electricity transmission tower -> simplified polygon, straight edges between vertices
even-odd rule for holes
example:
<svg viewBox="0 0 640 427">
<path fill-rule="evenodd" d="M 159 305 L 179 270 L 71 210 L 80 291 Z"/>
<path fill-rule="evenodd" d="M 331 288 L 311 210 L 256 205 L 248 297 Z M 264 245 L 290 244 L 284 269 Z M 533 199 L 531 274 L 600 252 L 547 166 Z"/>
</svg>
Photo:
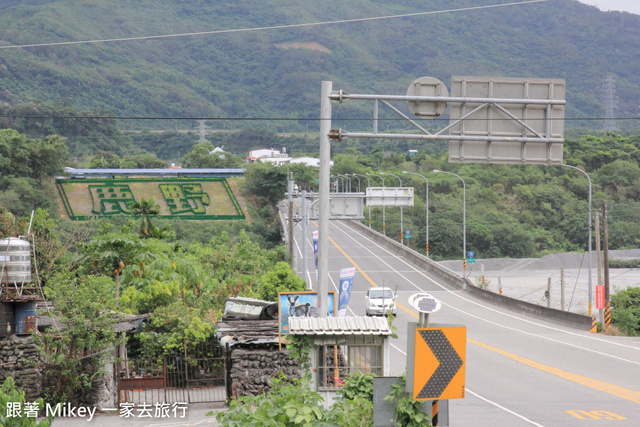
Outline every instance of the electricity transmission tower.
<svg viewBox="0 0 640 427">
<path fill-rule="evenodd" d="M 604 114 L 605 112 L 604 128 L 605 132 L 613 132 L 618 130 L 617 125 L 615 120 L 617 109 L 617 100 L 615 84 L 614 78 L 610 75 L 605 79 L 604 98 Z"/>
<path fill-rule="evenodd" d="M 208 127 L 205 122 L 207 121 L 203 120 L 199 120 L 199 128 L 198 126 L 199 132 L 199 138 L 198 143 L 201 144 L 208 141 L 206 138 L 206 131 Z"/>
</svg>

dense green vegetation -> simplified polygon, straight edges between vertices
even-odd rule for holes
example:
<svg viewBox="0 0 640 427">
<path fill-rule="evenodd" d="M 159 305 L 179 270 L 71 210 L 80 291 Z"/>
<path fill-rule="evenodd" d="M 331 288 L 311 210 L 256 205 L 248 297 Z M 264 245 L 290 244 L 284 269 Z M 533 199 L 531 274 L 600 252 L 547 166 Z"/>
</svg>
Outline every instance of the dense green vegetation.
<svg viewBox="0 0 640 427">
<path fill-rule="evenodd" d="M 611 295 L 611 299 L 612 319 L 613 323 L 623 334 L 631 336 L 640 336 L 640 287 L 635 287 L 624 290 L 618 290 L 615 294 Z"/>
<path fill-rule="evenodd" d="M 607 74 L 615 78 L 619 98 L 618 116 L 636 117 L 640 88 L 640 63 L 637 59 L 640 36 L 640 17 L 631 14 L 605 13 L 574 0 L 562 0 L 553 2 L 348 23 L 132 41 L 7 49 L 0 53 L 0 103 L 15 105 L 33 100 L 66 103 L 83 110 L 108 110 L 119 116 L 228 118 L 210 123 L 216 129 L 244 128 L 247 118 L 281 118 L 286 120 L 250 122 L 282 131 L 317 130 L 320 81 L 332 80 L 336 87 L 353 93 L 384 92 L 402 95 L 415 78 L 429 74 L 448 84 L 452 75 L 487 75 L 567 79 L 567 115 L 575 119 L 602 117 L 602 91 Z M 311 0 L 292 2 L 166 2 L 161 6 L 152 0 L 94 1 L 57 0 L 3 1 L 0 19 L 0 38 L 2 45 L 93 40 L 198 32 L 235 30 L 479 7 L 477 0 L 330 1 L 320 4 Z M 370 107 L 346 103 L 335 108 L 342 117 L 357 118 L 370 117 Z M 126 121 L 120 125 L 130 129 L 152 128 L 175 129 L 176 121 Z M 602 121 L 574 120 L 569 125 L 602 128 Z M 618 124 L 637 129 L 637 122 L 626 120 Z M 193 122 L 181 123 L 180 130 L 193 130 Z M 482 5 L 505 3 L 500 0 L 485 0 Z M 350 129 L 360 125 L 349 121 Z"/>
</svg>

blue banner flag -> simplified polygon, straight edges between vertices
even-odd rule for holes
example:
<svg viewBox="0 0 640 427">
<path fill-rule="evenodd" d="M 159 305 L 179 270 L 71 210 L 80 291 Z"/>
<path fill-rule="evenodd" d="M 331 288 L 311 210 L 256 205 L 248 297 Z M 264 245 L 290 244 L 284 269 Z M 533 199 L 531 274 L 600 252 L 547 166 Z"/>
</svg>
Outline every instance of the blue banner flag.
<svg viewBox="0 0 640 427">
<path fill-rule="evenodd" d="M 355 267 L 341 269 L 340 276 L 340 285 L 338 305 L 338 317 L 345 317 L 346 313 L 347 306 L 349 301 L 352 289 L 355 272 Z"/>
<path fill-rule="evenodd" d="M 317 280 L 318 260 L 318 231 L 313 231 L 313 242 L 314 258 L 316 273 L 316 278 Z"/>
</svg>

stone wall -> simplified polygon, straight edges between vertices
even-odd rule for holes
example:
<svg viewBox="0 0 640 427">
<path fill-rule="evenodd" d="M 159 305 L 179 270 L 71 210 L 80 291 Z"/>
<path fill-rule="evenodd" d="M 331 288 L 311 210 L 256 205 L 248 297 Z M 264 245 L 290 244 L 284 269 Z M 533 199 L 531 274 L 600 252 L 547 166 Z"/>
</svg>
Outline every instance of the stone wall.
<svg viewBox="0 0 640 427">
<path fill-rule="evenodd" d="M 301 378 L 301 371 L 295 360 L 289 359 L 289 350 L 284 350 L 272 349 L 268 347 L 262 348 L 238 348 L 236 346 L 231 348 L 230 356 L 231 366 L 231 388 L 233 397 L 263 394 L 268 392 L 272 385 L 272 379 L 282 373 L 289 378 Z"/>
<path fill-rule="evenodd" d="M 17 389 L 25 392 L 26 401 L 32 401 L 42 396 L 42 388 L 43 378 L 39 348 L 35 345 L 32 336 L 19 336 L 13 335 L 0 340 L 0 379 L 3 383 L 7 377 L 13 377 L 16 385 Z"/>
<path fill-rule="evenodd" d="M 47 386 L 53 388 L 58 380 L 59 371 L 56 367 L 46 365 L 41 358 L 39 350 L 31 336 L 21 336 L 14 335 L 0 339 L 0 383 L 3 383 L 6 378 L 13 377 L 17 389 L 25 392 L 25 401 L 33 401 L 38 398 L 44 398 L 44 390 Z M 77 396 L 69 396 L 74 404 L 81 404 L 86 406 L 113 407 L 115 403 L 115 384 L 113 376 L 113 356 L 108 358 L 105 368 L 106 374 L 95 379 L 90 387 L 79 391 Z M 88 358 L 81 370 L 91 376 L 96 369 Z"/>
</svg>

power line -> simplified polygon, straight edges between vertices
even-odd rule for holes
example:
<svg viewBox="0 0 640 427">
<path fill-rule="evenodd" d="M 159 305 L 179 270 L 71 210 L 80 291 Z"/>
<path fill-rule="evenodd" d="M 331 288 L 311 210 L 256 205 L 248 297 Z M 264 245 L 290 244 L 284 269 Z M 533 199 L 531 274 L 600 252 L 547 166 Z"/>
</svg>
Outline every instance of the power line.
<svg viewBox="0 0 640 427">
<path fill-rule="evenodd" d="M 145 116 L 106 116 L 84 115 L 79 116 L 69 115 L 34 115 L 12 114 L 0 114 L 0 118 L 44 119 L 90 119 L 97 120 L 101 119 L 116 120 L 168 120 L 223 121 L 227 120 L 232 121 L 321 121 L 330 119 L 302 117 L 204 117 L 200 116 L 188 117 L 165 116 L 161 117 Z M 571 121 L 601 121 L 610 120 L 610 118 L 604 117 L 568 117 L 563 118 L 529 118 L 528 121 L 545 121 L 549 120 L 554 121 L 558 120 Z M 510 118 L 468 118 L 464 121 L 514 121 Z M 332 121 L 371 121 L 371 118 L 362 117 L 358 118 L 351 117 L 339 118 L 334 117 Z M 377 121 L 407 121 L 403 118 L 378 118 Z M 615 120 L 640 120 L 640 116 L 635 117 L 616 117 Z M 445 118 L 424 119 L 431 122 L 448 121 L 451 119 Z"/>
<path fill-rule="evenodd" d="M 528 0 L 518 2 L 453 9 L 405 14 L 380 16 L 376 17 L 338 20 L 299 24 L 292 24 L 238 29 L 218 30 L 198 32 L 169 34 L 163 35 L 129 37 L 91 40 L 61 42 L 0 46 L 0 49 L 30 48 L 33 47 L 47 47 L 68 45 L 108 43 L 114 42 L 135 41 L 196 36 L 239 33 L 309 27 L 359 22 L 375 21 L 411 17 L 433 15 L 446 13 L 470 11 L 536 3 L 543 3 L 553 0 Z"/>
</svg>

